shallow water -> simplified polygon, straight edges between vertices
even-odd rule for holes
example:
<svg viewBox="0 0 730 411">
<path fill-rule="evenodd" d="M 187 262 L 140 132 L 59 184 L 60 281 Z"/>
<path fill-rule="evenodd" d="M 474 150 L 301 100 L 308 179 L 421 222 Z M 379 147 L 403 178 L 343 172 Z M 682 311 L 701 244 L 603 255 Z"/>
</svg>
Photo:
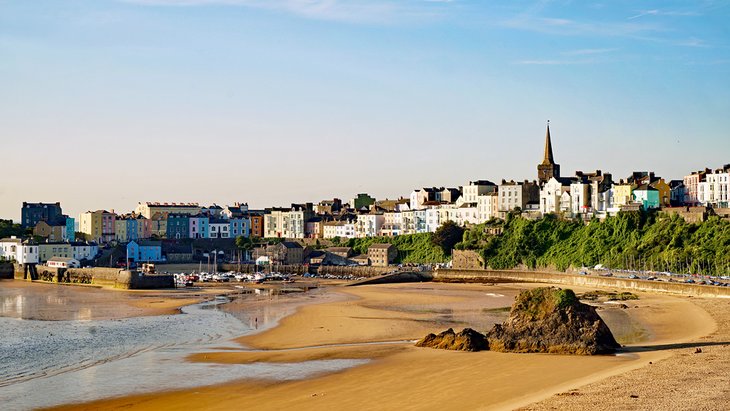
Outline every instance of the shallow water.
<svg viewBox="0 0 730 411">
<path fill-rule="evenodd" d="M 315 373 L 335 371 L 365 362 L 360 360 L 338 360 L 316 361 L 293 364 L 209 364 L 188 362 L 183 359 L 191 353 L 211 351 L 223 347 L 240 347 L 229 340 L 253 331 L 244 320 L 219 309 L 225 298 L 214 301 L 185 307 L 181 315 L 139 317 L 103 320 L 42 321 L 0 317 L 0 401 L 3 410 L 21 410 L 70 403 L 75 403 L 128 394 L 210 385 L 243 378 L 284 380 L 304 378 Z"/>
<path fill-rule="evenodd" d="M 27 319 L 54 320 L 83 320 L 117 318 L 130 317 L 144 314 L 144 310 L 127 304 L 131 300 L 130 294 L 122 291 L 113 292 L 92 287 L 63 286 L 47 284 L 20 285 L 12 281 L 0 281 L 0 317 L 9 317 Z"/>
</svg>

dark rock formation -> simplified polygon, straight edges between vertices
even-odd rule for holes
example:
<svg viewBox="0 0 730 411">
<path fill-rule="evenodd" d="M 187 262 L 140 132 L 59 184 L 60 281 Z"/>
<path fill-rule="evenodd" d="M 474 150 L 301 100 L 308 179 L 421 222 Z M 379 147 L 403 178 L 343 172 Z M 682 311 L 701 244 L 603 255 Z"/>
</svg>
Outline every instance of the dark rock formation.
<svg viewBox="0 0 730 411">
<path fill-rule="evenodd" d="M 509 318 L 502 325 L 497 325 L 486 335 L 490 350 L 505 352 L 574 354 L 587 355 L 610 353 L 620 347 L 607 326 L 596 312 L 595 308 L 580 302 L 573 291 L 551 287 L 549 288 L 538 288 L 522 292 L 517 298 L 510 312 Z"/>
<path fill-rule="evenodd" d="M 470 328 L 466 328 L 457 334 L 450 327 L 449 329 L 437 335 L 431 333 L 416 343 L 417 347 L 426 347 L 442 349 L 466 351 L 478 351 L 488 349 L 487 341 L 484 335 Z"/>
</svg>

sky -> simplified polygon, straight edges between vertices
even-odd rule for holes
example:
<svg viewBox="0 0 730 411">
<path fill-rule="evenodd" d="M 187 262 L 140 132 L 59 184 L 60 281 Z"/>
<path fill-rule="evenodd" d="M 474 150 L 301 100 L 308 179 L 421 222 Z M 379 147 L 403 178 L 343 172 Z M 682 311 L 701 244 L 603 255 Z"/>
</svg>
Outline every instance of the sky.
<svg viewBox="0 0 730 411">
<path fill-rule="evenodd" d="M 418 186 L 462 186 L 473 180 L 536 179 L 536 166 L 542 159 L 546 124 L 549 119 L 554 153 L 563 175 L 600 169 L 622 179 L 635 170 L 651 170 L 669 181 L 705 167 L 716 168 L 730 161 L 730 1 L 627 1 L 311 0 L 0 0 L 0 149 L 4 173 L 0 187 L 0 218 L 19 220 L 22 202 L 61 202 L 65 213 L 75 216 L 86 210 L 113 209 L 118 213 L 132 211 L 138 202 L 155 201 L 231 204 L 237 201 L 259 208 L 338 197 L 346 200 L 364 191 L 379 199 L 406 196 Z"/>
</svg>

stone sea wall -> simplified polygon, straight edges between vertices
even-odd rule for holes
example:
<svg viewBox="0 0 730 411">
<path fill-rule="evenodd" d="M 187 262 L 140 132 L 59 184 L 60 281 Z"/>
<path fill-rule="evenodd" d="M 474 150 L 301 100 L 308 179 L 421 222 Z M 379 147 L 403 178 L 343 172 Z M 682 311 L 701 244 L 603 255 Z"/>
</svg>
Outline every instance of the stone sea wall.
<svg viewBox="0 0 730 411">
<path fill-rule="evenodd" d="M 171 288 L 175 287 L 173 275 L 145 275 L 142 273 L 128 271 L 124 270 L 117 274 L 114 286 L 117 288 L 134 289 L 150 289 Z"/>
<path fill-rule="evenodd" d="M 171 275 L 145 275 L 115 268 L 96 267 L 90 268 L 73 268 L 62 270 L 56 268 L 38 265 L 36 267 L 38 274 L 39 280 L 43 281 L 70 284 L 84 284 L 104 286 L 127 289 L 174 288 L 174 277 Z M 24 275 L 24 271 L 22 265 L 15 265 L 15 279 L 23 279 Z M 61 271 L 60 278 L 58 272 Z"/>
<path fill-rule="evenodd" d="M 220 271 L 231 271 L 245 273 L 254 273 L 261 270 L 261 268 L 253 264 L 219 264 Z M 271 271 L 289 274 L 303 274 L 307 272 L 309 267 L 304 265 L 280 265 L 276 264 L 271 267 Z M 270 268 L 266 267 L 265 271 L 268 272 Z"/>
<path fill-rule="evenodd" d="M 351 275 L 357 277 L 371 277 L 394 271 L 395 267 L 352 266 L 320 266 L 316 272 L 320 275 L 335 275 L 342 276 Z M 310 266 L 304 265 L 275 265 L 271 267 L 271 271 L 279 272 L 289 274 L 302 274 L 310 272 Z M 219 266 L 220 271 L 236 271 L 244 273 L 254 273 L 262 269 L 252 264 L 221 264 Z M 264 271 L 269 272 L 268 266 Z"/>
<path fill-rule="evenodd" d="M 351 275 L 357 277 L 372 277 L 381 275 L 396 270 L 394 267 L 384 267 L 362 266 L 353 267 L 341 266 L 321 266 L 318 271 L 318 275 L 331 275 L 344 276 Z"/>
<path fill-rule="evenodd" d="M 688 296 L 730 298 L 730 287 L 711 286 L 673 282 L 655 281 L 597 276 L 593 275 L 581 275 L 541 272 L 499 270 L 439 269 L 432 273 L 433 281 L 442 282 L 526 282 L 560 284 L 564 285 L 603 288 L 614 288 L 638 291 L 668 293 Z"/>
</svg>

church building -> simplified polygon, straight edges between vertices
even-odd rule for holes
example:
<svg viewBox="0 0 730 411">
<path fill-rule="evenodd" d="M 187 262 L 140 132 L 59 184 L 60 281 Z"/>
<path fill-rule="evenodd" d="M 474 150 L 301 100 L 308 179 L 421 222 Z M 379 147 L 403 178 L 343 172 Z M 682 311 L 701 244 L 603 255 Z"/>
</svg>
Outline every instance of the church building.
<svg viewBox="0 0 730 411">
<path fill-rule="evenodd" d="M 546 136 L 544 155 L 542 163 L 537 166 L 538 174 L 538 179 L 541 186 L 543 185 L 553 177 L 560 180 L 560 165 L 554 162 L 549 125 L 548 121 Z"/>
</svg>

